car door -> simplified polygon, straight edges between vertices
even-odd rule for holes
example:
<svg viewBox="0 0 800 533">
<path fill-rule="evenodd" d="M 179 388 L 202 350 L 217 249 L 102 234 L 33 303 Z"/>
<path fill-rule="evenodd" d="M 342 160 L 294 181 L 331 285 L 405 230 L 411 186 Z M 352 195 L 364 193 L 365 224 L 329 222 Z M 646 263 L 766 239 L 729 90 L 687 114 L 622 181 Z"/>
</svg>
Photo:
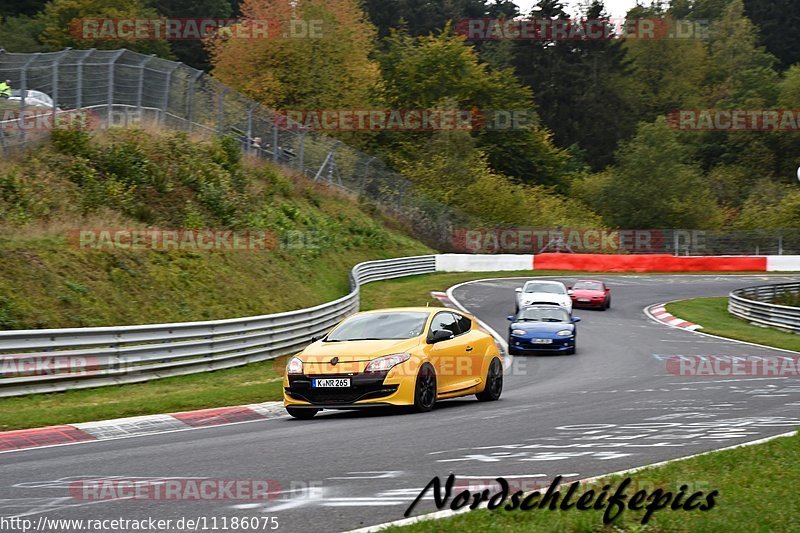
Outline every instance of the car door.
<svg viewBox="0 0 800 533">
<path fill-rule="evenodd" d="M 477 328 L 477 326 L 472 319 L 464 315 L 457 313 L 453 313 L 457 321 L 465 349 L 465 354 L 469 361 L 469 366 L 460 376 L 462 386 L 469 386 L 479 384 L 485 377 L 487 367 L 485 364 L 486 354 L 489 347 L 488 342 L 494 342 L 490 338 L 487 343 L 486 335 Z"/>
<path fill-rule="evenodd" d="M 428 334 L 438 330 L 446 330 L 452 332 L 455 337 L 429 346 L 428 351 L 431 361 L 436 371 L 437 377 L 437 387 L 439 394 L 450 392 L 458 389 L 460 383 L 463 379 L 464 367 L 469 365 L 465 341 L 465 336 L 461 334 L 456 318 L 450 311 L 444 311 L 436 314 L 432 320 Z"/>
</svg>

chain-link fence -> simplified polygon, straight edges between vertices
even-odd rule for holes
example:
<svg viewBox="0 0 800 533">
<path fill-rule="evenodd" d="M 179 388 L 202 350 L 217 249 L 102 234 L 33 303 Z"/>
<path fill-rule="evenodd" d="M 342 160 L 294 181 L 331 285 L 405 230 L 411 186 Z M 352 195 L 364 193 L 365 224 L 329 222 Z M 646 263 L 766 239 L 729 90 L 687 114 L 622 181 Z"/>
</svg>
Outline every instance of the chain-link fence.
<svg viewBox="0 0 800 533">
<path fill-rule="evenodd" d="M 298 126 L 287 127 L 284 118 L 276 122 L 274 113 L 200 71 L 175 62 L 126 50 L 67 50 L 53 53 L 23 54 L 0 52 L 0 80 L 9 80 L 13 89 L 11 97 L 0 99 L 0 151 L 6 156 L 44 137 L 57 119 L 81 109 L 103 124 L 124 125 L 153 120 L 168 128 L 192 132 L 203 132 L 236 135 L 247 152 L 285 166 L 312 179 L 323 181 L 376 203 L 382 211 L 405 222 L 418 238 L 437 248 L 447 249 L 452 226 L 469 222 L 466 217 L 445 205 L 415 192 L 412 184 L 375 157 L 361 152 L 335 139 Z"/>
<path fill-rule="evenodd" d="M 421 240 L 442 251 L 497 253 L 538 253 L 546 251 L 601 253 L 669 253 L 677 255 L 764 254 L 800 254 L 800 230 L 763 230 L 747 231 L 637 230 L 496 228 L 475 231 L 485 225 L 415 190 L 412 183 L 379 160 L 333 138 L 301 127 L 288 127 L 285 116 L 278 120 L 273 112 L 200 71 L 178 63 L 125 50 L 66 50 L 61 52 L 28 54 L 0 52 L 0 81 L 8 79 L 13 89 L 11 98 L 0 98 L 0 151 L 5 157 L 45 136 L 58 117 L 82 109 L 100 123 L 125 126 L 152 120 L 167 128 L 214 134 L 233 134 L 240 140 L 244 151 L 273 161 L 317 181 L 324 181 L 380 206 L 381 211 L 402 221 Z"/>
</svg>

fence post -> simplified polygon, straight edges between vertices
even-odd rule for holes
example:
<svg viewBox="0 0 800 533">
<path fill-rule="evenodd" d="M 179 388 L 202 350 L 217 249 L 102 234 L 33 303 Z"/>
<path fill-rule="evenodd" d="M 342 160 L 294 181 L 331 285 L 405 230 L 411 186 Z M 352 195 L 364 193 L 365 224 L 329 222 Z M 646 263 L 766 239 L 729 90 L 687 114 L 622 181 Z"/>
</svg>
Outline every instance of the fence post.
<svg viewBox="0 0 800 533">
<path fill-rule="evenodd" d="M 273 161 L 277 162 L 279 158 L 278 155 L 278 145 L 279 141 L 278 128 L 277 122 L 273 113 L 272 120 L 272 143 Z"/>
<path fill-rule="evenodd" d="M 108 80 L 107 111 L 107 118 L 106 123 L 107 127 L 111 121 L 113 112 L 115 81 L 115 66 L 117 59 L 127 50 L 123 49 L 117 51 L 112 58 L 109 64 Z"/>
<path fill-rule="evenodd" d="M 83 63 L 86 57 L 87 57 L 96 50 L 93 48 L 81 55 L 76 64 L 76 109 L 81 109 L 83 102 L 82 94 L 83 88 Z"/>
<path fill-rule="evenodd" d="M 166 78 L 164 94 L 161 112 L 160 122 L 162 125 L 165 121 L 169 103 L 169 98 L 171 86 L 172 75 L 175 70 L 182 64 L 177 62 L 173 67 L 167 71 Z"/>
<path fill-rule="evenodd" d="M 305 143 L 306 135 L 306 131 L 303 129 L 300 134 L 300 142 L 298 158 L 298 170 L 305 176 L 304 155 Z"/>
<path fill-rule="evenodd" d="M 197 70 L 190 80 L 188 85 L 187 106 L 187 111 L 188 131 L 191 132 L 193 127 L 194 106 L 194 102 L 195 86 L 196 82 L 204 72 Z"/>
<path fill-rule="evenodd" d="M 40 53 L 36 53 L 27 60 L 21 68 L 20 79 L 20 109 L 18 118 L 18 122 L 21 130 L 22 141 L 23 145 L 26 142 L 27 130 L 23 123 L 23 117 L 26 105 L 27 85 L 27 69 L 32 62 L 40 56 Z"/>
<path fill-rule="evenodd" d="M 778 255 L 783 255 L 783 230 L 781 229 L 779 230 L 778 231 Z"/>
<path fill-rule="evenodd" d="M 217 128 L 220 134 L 224 131 L 224 97 L 229 90 L 229 87 L 224 87 L 222 91 L 219 93 L 218 100 L 218 107 Z"/>
<path fill-rule="evenodd" d="M 142 111 L 143 85 L 144 83 L 144 72 L 145 66 L 156 56 L 153 54 L 146 57 L 140 62 L 138 66 L 139 70 L 139 77 L 137 91 L 137 97 L 136 104 L 137 110 L 141 119 Z"/>
</svg>

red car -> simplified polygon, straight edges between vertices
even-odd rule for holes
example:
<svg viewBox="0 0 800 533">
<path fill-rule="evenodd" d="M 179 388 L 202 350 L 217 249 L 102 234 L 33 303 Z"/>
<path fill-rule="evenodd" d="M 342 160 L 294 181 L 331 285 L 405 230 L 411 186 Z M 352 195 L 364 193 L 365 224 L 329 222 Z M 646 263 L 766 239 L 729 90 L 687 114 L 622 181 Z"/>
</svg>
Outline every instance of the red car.
<svg viewBox="0 0 800 533">
<path fill-rule="evenodd" d="M 611 304 L 611 297 L 610 290 L 602 281 L 586 280 L 579 280 L 570 288 L 569 292 L 574 307 L 597 308 L 603 310 L 609 309 Z"/>
</svg>

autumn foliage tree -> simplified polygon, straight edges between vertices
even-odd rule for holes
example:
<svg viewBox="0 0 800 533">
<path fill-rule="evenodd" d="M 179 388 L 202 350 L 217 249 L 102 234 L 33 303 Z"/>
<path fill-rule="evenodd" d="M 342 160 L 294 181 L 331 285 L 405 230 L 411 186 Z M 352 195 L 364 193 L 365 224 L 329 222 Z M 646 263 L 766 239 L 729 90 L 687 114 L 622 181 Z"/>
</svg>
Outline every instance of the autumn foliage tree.
<svg viewBox="0 0 800 533">
<path fill-rule="evenodd" d="M 358 0 L 245 0 L 241 6 L 243 21 L 228 36 L 222 35 L 209 42 L 214 76 L 221 81 L 257 100 L 267 107 L 285 109 L 351 108 L 366 105 L 379 79 L 378 67 L 369 58 L 375 42 L 376 30 L 359 7 Z M 247 28 L 262 27 L 268 20 L 269 35 L 250 39 Z"/>
</svg>

